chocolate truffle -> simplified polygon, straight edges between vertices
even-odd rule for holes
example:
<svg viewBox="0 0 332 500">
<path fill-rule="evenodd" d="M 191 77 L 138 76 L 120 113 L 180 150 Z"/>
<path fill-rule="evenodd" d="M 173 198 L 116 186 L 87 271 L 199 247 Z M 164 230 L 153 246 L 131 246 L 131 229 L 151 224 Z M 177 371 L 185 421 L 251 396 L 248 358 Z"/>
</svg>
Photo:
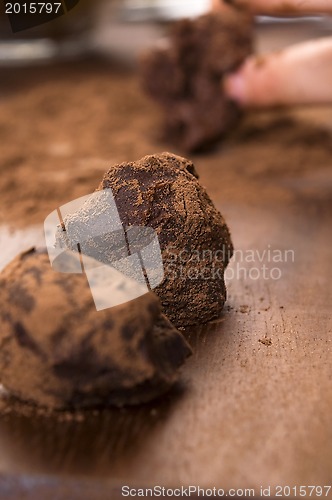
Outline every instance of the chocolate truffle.
<svg viewBox="0 0 332 500">
<path fill-rule="evenodd" d="M 224 270 L 233 252 L 233 248 L 228 228 L 223 218 L 199 182 L 193 162 L 167 152 L 144 157 L 140 161 L 118 164 L 108 170 L 97 190 L 111 189 L 123 227 L 140 226 L 153 228 L 157 233 L 162 254 L 164 270 L 164 279 L 154 291 L 160 297 L 164 312 L 177 327 L 208 322 L 220 316 L 226 297 L 226 290 L 224 280 Z M 64 224 L 70 230 L 66 233 L 60 227 L 57 235 L 57 245 L 75 249 L 83 226 L 97 226 L 100 214 L 104 214 L 106 210 L 99 198 L 90 198 L 77 212 L 65 217 Z M 85 254 L 95 256 L 97 253 L 100 259 L 109 264 L 109 240 L 106 236 L 85 243 Z"/>
<path fill-rule="evenodd" d="M 235 125 L 240 115 L 238 107 L 226 97 L 222 90 L 222 79 L 225 74 L 236 69 L 252 51 L 252 24 L 250 16 L 242 11 L 229 9 L 229 12 L 207 14 L 193 20 L 185 19 L 174 24 L 164 45 L 151 51 L 143 56 L 141 67 L 143 86 L 146 92 L 160 104 L 164 110 L 165 134 L 172 142 L 189 152 L 207 148 L 220 139 Z"/>
<path fill-rule="evenodd" d="M 31 250 L 16 257 L 3 271 L 0 278 L 0 381 L 12 395 L 22 400 L 53 409 L 88 407 L 98 405 L 114 405 L 119 406 L 146 402 L 164 393 L 177 378 L 177 370 L 190 353 L 190 349 L 183 337 L 161 313 L 158 297 L 150 292 L 134 300 L 112 308 L 97 312 L 85 274 L 63 274 L 52 270 L 46 250 Z"/>
</svg>

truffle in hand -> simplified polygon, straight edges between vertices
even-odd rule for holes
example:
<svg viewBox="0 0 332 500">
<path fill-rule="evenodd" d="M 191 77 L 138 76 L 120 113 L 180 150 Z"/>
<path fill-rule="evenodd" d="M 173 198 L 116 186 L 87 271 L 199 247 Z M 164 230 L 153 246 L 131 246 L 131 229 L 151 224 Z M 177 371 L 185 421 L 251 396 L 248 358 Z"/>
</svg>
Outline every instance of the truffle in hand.
<svg viewBox="0 0 332 500">
<path fill-rule="evenodd" d="M 221 13 L 217 12 L 205 15 L 193 20 L 187 19 L 174 23 L 169 36 L 164 45 L 151 51 L 143 56 L 141 67 L 143 86 L 146 92 L 162 106 L 164 113 L 164 124 L 166 137 L 183 149 L 190 152 L 210 147 L 232 129 L 240 116 L 240 109 L 222 91 L 222 79 L 224 75 L 236 69 L 253 50 L 252 20 L 247 13 L 236 9 Z"/>
</svg>

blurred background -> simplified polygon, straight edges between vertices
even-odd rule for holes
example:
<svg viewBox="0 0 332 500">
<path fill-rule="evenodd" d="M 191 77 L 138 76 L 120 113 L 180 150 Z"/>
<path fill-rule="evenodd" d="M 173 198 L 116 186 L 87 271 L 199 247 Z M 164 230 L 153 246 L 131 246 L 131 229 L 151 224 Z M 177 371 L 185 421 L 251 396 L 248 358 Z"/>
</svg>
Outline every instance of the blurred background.
<svg viewBox="0 0 332 500">
<path fill-rule="evenodd" d="M 5 1 L 1 3 L 0 18 L 0 61 L 1 65 L 18 64 L 26 64 L 45 61 L 77 58 L 93 52 L 117 58 L 132 63 L 139 52 L 149 46 L 164 34 L 165 24 L 183 17 L 195 17 L 210 10 L 210 0 L 81 0 L 78 4 L 64 15 L 47 23 L 13 34 L 7 17 L 4 12 Z M 303 39 L 331 34 L 331 21 L 329 17 L 283 18 L 271 18 L 260 16 L 255 20 L 259 30 L 257 42 L 257 50 L 270 50 Z M 262 42 L 260 34 L 265 38 Z M 279 36 L 274 36 L 277 31 Z"/>
</svg>

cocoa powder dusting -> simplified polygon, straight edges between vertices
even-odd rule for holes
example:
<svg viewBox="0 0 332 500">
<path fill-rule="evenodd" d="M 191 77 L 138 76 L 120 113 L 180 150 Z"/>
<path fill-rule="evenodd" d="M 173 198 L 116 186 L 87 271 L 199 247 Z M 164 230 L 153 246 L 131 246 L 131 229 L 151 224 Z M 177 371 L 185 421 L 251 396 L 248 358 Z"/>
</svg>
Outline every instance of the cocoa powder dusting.
<svg viewBox="0 0 332 500">
<path fill-rule="evenodd" d="M 19 399 L 48 408 L 78 408 L 102 405 L 120 406 L 141 403 L 152 399 L 168 390 L 177 378 L 177 370 L 190 353 L 190 348 L 182 336 L 161 313 L 158 299 L 154 294 L 148 293 L 134 300 L 112 308 L 97 312 L 92 297 L 85 275 L 58 273 L 51 268 L 46 250 L 31 249 L 18 257 L 4 269 L 0 277 L 0 316 L 2 324 L 0 335 L 0 381 L 10 393 Z"/>
<path fill-rule="evenodd" d="M 147 156 L 136 162 L 123 163 L 109 168 L 97 190 L 111 189 L 115 200 L 122 223 L 125 227 L 129 226 L 151 227 L 156 231 L 161 249 L 165 276 L 163 282 L 154 290 L 160 298 L 165 313 L 177 327 L 205 323 L 220 316 L 226 297 L 226 290 L 224 280 L 224 270 L 232 256 L 233 248 L 229 231 L 225 221 L 200 183 L 193 163 L 186 159 L 169 153 L 164 153 Z M 70 237 L 59 230 L 57 236 L 59 245 L 75 249 L 76 241 L 83 239 L 80 233 L 82 222 L 91 225 L 97 222 L 105 208 L 99 198 L 89 200 L 79 211 L 65 218 L 65 224 L 72 229 Z M 84 249 L 87 254 L 93 256 L 97 252 L 105 263 L 111 264 L 107 235 L 100 240 L 88 243 Z"/>
</svg>

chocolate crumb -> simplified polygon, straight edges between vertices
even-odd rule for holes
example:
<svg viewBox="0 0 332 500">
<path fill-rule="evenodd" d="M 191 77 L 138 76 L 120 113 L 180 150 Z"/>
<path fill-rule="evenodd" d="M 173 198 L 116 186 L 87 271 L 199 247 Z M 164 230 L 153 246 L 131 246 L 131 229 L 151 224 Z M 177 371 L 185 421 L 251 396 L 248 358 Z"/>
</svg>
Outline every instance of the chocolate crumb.
<svg viewBox="0 0 332 500">
<path fill-rule="evenodd" d="M 265 337 L 262 339 L 257 340 L 262 344 L 268 347 L 272 345 L 272 340 L 269 338 Z"/>
</svg>

